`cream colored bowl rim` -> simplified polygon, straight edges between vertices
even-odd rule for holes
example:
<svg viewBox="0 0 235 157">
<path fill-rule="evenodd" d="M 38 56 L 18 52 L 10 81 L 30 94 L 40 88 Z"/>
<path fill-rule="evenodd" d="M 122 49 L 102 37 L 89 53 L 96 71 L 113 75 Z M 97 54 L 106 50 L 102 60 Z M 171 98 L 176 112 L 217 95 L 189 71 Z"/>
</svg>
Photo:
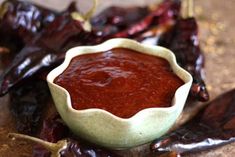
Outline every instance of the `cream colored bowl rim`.
<svg viewBox="0 0 235 157">
<path fill-rule="evenodd" d="M 127 48 L 143 53 L 151 55 L 153 55 L 148 53 L 148 52 L 152 52 L 153 54 L 153 51 L 163 52 L 170 56 L 170 62 L 168 59 L 168 61 L 171 65 L 172 66 L 170 67 L 175 66 L 177 70 L 181 71 L 184 75 L 185 76 L 187 81 L 184 81 L 185 83 L 177 89 L 174 96 L 175 102 L 179 99 L 180 99 L 181 93 L 179 93 L 179 89 L 192 83 L 192 77 L 187 71 L 182 68 L 177 64 L 175 55 L 169 50 L 163 47 L 159 46 L 154 46 L 141 44 L 133 40 L 129 39 L 119 38 L 114 38 L 116 39 L 112 39 L 108 40 L 101 44 L 93 46 L 79 46 L 69 49 L 66 53 L 65 58 L 63 63 L 54 69 L 48 74 L 47 78 L 47 82 L 52 85 L 66 93 L 67 99 L 67 105 L 69 112 L 72 112 L 78 114 L 84 114 L 93 112 L 96 113 L 105 114 L 110 116 L 115 119 L 120 120 L 118 121 L 129 122 L 138 120 L 142 117 L 140 116 L 144 116 L 147 114 L 152 111 L 172 112 L 177 109 L 177 105 L 173 105 L 169 107 L 165 107 L 147 108 L 142 110 L 138 112 L 134 115 L 129 118 L 122 118 L 102 109 L 96 108 L 85 109 L 81 110 L 77 110 L 72 107 L 70 94 L 67 90 L 60 86 L 54 83 L 54 79 L 64 71 L 68 66 L 70 62 L 74 57 L 79 55 L 97 53 L 109 50 L 115 48 Z M 176 75 L 179 77 L 183 80 L 180 76 Z"/>
</svg>

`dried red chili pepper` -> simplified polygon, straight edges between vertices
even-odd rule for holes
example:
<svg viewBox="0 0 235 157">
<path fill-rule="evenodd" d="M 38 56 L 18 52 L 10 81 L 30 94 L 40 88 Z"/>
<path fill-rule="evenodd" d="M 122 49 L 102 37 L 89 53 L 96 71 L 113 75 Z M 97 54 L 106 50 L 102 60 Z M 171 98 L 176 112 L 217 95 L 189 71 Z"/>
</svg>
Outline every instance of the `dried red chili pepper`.
<svg viewBox="0 0 235 157">
<path fill-rule="evenodd" d="M 151 148 L 156 154 L 163 154 L 167 152 L 175 152 L 178 154 L 184 154 L 203 150 L 212 148 L 233 142 L 235 141 L 235 89 L 232 90 L 221 95 L 208 104 L 208 106 L 204 109 L 194 118 L 189 122 L 183 126 L 157 140 L 152 143 Z"/>
<path fill-rule="evenodd" d="M 41 130 L 40 133 L 39 137 L 44 140 L 55 143 L 56 142 L 69 136 L 70 135 L 68 127 L 63 124 L 61 119 L 58 115 L 56 116 L 50 117 L 50 118 L 43 121 L 43 125 Z M 44 148 L 40 145 L 35 145 L 33 149 L 33 157 L 48 157 L 50 156 L 50 152 Z"/>
<path fill-rule="evenodd" d="M 174 24 L 174 20 L 169 20 L 169 21 L 152 27 L 146 31 L 141 33 L 141 34 L 134 38 L 136 40 L 142 43 L 150 45 L 155 45 L 157 44 L 160 37 L 160 36 L 168 31 L 172 28 Z"/>
<path fill-rule="evenodd" d="M 54 21 L 49 24 L 45 29 L 32 39 L 31 43 L 27 44 L 19 53 L 12 62 L 9 67 L 1 77 L 0 84 L 0 95 L 4 94 L 12 87 L 16 84 L 24 79 L 29 77 L 33 75 L 40 70 L 46 67 L 50 67 L 63 60 L 65 53 L 69 48 L 80 45 L 84 45 L 89 44 L 86 40 L 88 33 L 84 28 L 84 21 L 80 21 L 75 19 L 67 12 L 66 12 L 61 15 L 57 16 Z"/>
<path fill-rule="evenodd" d="M 209 95 L 204 82 L 203 78 L 204 56 L 201 50 L 200 50 L 198 38 L 198 26 L 196 21 L 195 18 L 189 18 L 185 19 L 179 19 L 174 26 L 171 31 L 169 31 L 159 38 L 159 45 L 164 46 L 172 50 L 176 56 L 177 60 L 177 62 L 193 76 L 193 83 L 190 94 L 191 94 L 192 98 L 202 101 L 208 101 L 209 99 Z"/>
<path fill-rule="evenodd" d="M 97 148 L 93 146 L 84 146 L 84 144 L 78 142 L 78 141 L 70 139 L 67 139 L 69 146 L 65 149 L 60 152 L 61 157 L 119 157 L 119 155 L 112 153 L 107 150 L 101 148 Z"/>
<path fill-rule="evenodd" d="M 153 26 L 159 25 L 160 24 L 165 23 L 178 17 L 180 12 L 180 1 L 176 1 L 166 0 L 158 6 L 155 10 L 151 11 L 151 13 L 142 20 L 140 22 L 136 22 L 138 23 L 132 25 L 125 30 L 117 33 L 118 34 L 113 35 L 113 37 L 126 37 L 130 38 L 134 36 L 134 35 L 138 35 L 140 33 L 145 31 Z"/>
<path fill-rule="evenodd" d="M 149 9 L 146 7 L 128 7 L 124 8 L 122 7 L 112 6 L 104 10 L 96 16 L 95 17 L 91 19 L 91 22 L 94 27 L 99 26 L 104 26 L 108 24 L 117 25 L 118 27 L 122 27 L 124 28 L 129 26 L 129 24 L 134 24 L 132 23 L 136 22 L 144 17 L 149 13 Z"/>
<path fill-rule="evenodd" d="M 26 134 L 34 134 L 37 132 L 42 120 L 43 111 L 45 111 L 47 104 L 48 99 L 49 101 L 50 94 L 46 81 L 44 81 L 37 79 L 30 79 L 32 80 L 27 80 L 27 83 L 21 84 L 20 86 L 14 87 L 12 91 L 8 94 L 10 94 L 10 109 L 15 120 L 16 124 L 16 129 L 20 132 Z"/>
<path fill-rule="evenodd" d="M 3 69 L 6 69 L 13 60 L 15 56 L 27 43 L 31 42 L 32 38 L 35 36 L 51 23 L 59 13 L 53 10 L 50 10 L 29 2 L 27 1 L 10 0 L 6 0 L 1 4 L 0 9 L 0 48 L 7 48 L 10 53 L 5 53 L 1 55 L 2 60 L 1 65 Z M 63 12 L 70 12 L 77 11 L 75 3 L 71 3 L 69 7 Z"/>
<path fill-rule="evenodd" d="M 50 23 L 54 20 L 57 14 L 56 12 L 39 6 L 26 1 L 10 0 L 6 0 L 1 4 L 0 15 L 0 34 L 2 35 L 0 40 L 6 43 L 6 42 L 11 43 L 13 39 L 13 44 L 16 45 L 20 45 L 22 49 L 22 43 L 27 42 L 25 41 L 30 41 L 33 36 L 44 28 Z"/>
<path fill-rule="evenodd" d="M 60 153 L 61 157 L 115 157 L 119 156 L 113 153 L 112 153 L 105 149 L 94 146 L 91 145 L 83 142 L 77 142 L 80 140 L 75 140 L 75 139 L 67 127 L 68 126 L 63 125 L 62 121 L 59 116 L 56 116 L 52 118 L 44 121 L 44 124 L 42 129 L 41 132 L 40 138 L 53 143 L 60 141 L 63 139 L 66 139 L 68 144 L 66 148 L 61 150 Z M 33 152 L 33 157 L 48 157 L 50 156 L 50 152 L 46 150 L 46 149 L 39 145 L 34 148 Z"/>
<path fill-rule="evenodd" d="M 150 10 L 146 7 L 129 7 L 125 8 L 113 6 L 106 9 L 90 20 L 93 27 L 94 33 L 95 33 L 97 37 L 101 37 L 104 38 L 108 36 L 112 35 L 122 30 L 126 29 L 130 25 L 137 22 L 142 19 L 149 14 Z"/>
</svg>

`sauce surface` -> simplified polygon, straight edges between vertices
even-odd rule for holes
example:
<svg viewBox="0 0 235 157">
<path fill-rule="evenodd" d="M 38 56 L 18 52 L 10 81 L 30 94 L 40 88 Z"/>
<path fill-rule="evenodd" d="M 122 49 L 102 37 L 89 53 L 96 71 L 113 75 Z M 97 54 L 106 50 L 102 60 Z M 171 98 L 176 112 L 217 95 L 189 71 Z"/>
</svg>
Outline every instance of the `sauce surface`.
<svg viewBox="0 0 235 157">
<path fill-rule="evenodd" d="M 124 118 L 128 118 L 132 116 L 142 109 L 156 107 L 170 107 L 172 99 L 177 88 L 185 83 L 175 74 L 173 72 L 168 61 L 162 58 L 141 53 L 129 49 L 117 48 L 105 52 L 81 55 L 73 58 L 66 70 L 55 79 L 54 82 L 68 91 L 71 95 L 72 105 L 74 109 L 81 110 L 81 109 L 98 108 L 103 109 L 112 113 L 117 116 Z"/>
</svg>

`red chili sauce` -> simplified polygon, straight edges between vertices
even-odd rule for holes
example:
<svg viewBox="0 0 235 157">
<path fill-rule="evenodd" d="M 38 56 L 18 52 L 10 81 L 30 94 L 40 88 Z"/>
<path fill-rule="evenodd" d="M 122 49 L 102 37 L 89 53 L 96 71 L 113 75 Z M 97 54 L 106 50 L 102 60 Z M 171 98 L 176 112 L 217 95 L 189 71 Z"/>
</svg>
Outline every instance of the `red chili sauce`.
<svg viewBox="0 0 235 157">
<path fill-rule="evenodd" d="M 167 107 L 171 106 L 172 99 L 177 88 L 183 84 L 183 81 L 177 76 L 173 72 L 168 61 L 162 58 L 141 53 L 128 49 L 120 48 L 116 48 L 111 50 L 99 53 L 81 55 L 73 58 L 70 64 L 65 71 L 54 80 L 55 83 L 64 88 L 70 93 L 73 108 L 79 110 L 83 109 L 96 108 L 103 109 L 112 113 L 117 116 L 124 118 L 128 118 L 132 116 L 142 109 L 157 107 Z"/>
</svg>

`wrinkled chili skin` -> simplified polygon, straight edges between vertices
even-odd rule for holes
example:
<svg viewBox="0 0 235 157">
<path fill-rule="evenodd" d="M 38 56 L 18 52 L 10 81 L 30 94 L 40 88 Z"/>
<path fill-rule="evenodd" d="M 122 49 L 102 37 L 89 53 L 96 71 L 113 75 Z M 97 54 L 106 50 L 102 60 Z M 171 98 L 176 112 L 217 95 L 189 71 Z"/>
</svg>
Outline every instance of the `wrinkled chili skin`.
<svg viewBox="0 0 235 157">
<path fill-rule="evenodd" d="M 0 21 L 0 47 L 4 47 L 8 49 L 10 53 L 2 54 L 1 53 L 2 63 L 2 68 L 7 68 L 12 61 L 15 56 L 33 36 L 44 28 L 49 23 L 54 19 L 56 12 L 41 7 L 30 3 L 26 1 L 10 0 L 5 0 L 1 5 L 2 9 L 1 7 L 0 13 L 2 10 L 6 10 L 1 14 Z"/>
<path fill-rule="evenodd" d="M 66 12 L 72 12 L 77 11 L 75 2 L 71 3 L 68 8 L 61 13 L 55 12 L 57 11 L 47 9 L 27 1 L 10 0 L 6 0 L 1 4 L 1 8 L 0 12 L 5 9 L 0 19 L 0 46 L 8 49 L 10 53 L 1 54 L 2 61 L 0 66 L 4 69 L 11 65 L 16 54 L 20 52 L 24 46 L 31 42 L 32 39 L 36 36 L 54 20 L 57 15 Z"/>
<path fill-rule="evenodd" d="M 0 13 L 2 10 L 6 10 L 1 14 L 0 21 L 0 47 L 4 47 L 8 49 L 10 53 L 1 54 L 2 61 L 1 65 L 3 69 L 5 69 L 12 63 L 13 59 L 15 56 L 33 37 L 34 36 L 44 28 L 51 22 L 52 22 L 57 14 L 55 11 L 47 9 L 31 3 L 27 1 L 9 0 L 5 0 L 1 5 L 2 9 L 1 7 Z"/>
<path fill-rule="evenodd" d="M 20 132 L 25 134 L 29 134 L 31 135 L 37 133 L 39 127 L 41 123 L 43 112 L 47 106 L 47 102 L 50 96 L 49 90 L 46 81 L 41 80 L 37 79 L 32 79 L 34 80 L 27 80 L 27 83 L 24 84 L 19 86 L 14 87 L 12 91 L 9 93 L 10 97 L 10 109 L 15 120 L 16 124 L 16 129 Z"/>
<path fill-rule="evenodd" d="M 119 156 L 108 151 L 100 148 L 96 148 L 93 146 L 83 146 L 85 145 L 80 143 L 76 140 L 70 139 L 67 139 L 68 143 L 69 143 L 68 147 L 60 152 L 61 157 L 119 157 Z"/>
<path fill-rule="evenodd" d="M 76 3 L 74 2 L 70 3 L 69 7 L 65 10 L 60 13 L 50 9 L 45 8 L 27 1 L 11 0 L 6 0 L 1 4 L 2 8 L 6 9 L 6 10 L 0 19 L 0 36 L 1 34 L 0 42 L 1 46 L 5 46 L 11 49 L 12 46 L 17 48 L 19 49 L 14 49 L 10 52 L 18 52 L 25 44 L 30 43 L 34 36 L 35 36 L 45 28 L 52 22 L 54 21 L 56 17 L 60 14 L 73 12 L 78 11 L 76 7 Z"/>
<path fill-rule="evenodd" d="M 91 24 L 94 26 L 104 26 L 108 24 L 115 25 L 121 28 L 125 28 L 129 26 L 129 24 L 134 24 L 132 23 L 136 22 L 144 17 L 149 13 L 149 9 L 146 7 L 129 7 L 125 8 L 116 6 L 112 6 L 108 8 L 107 8 L 100 13 L 96 16 L 91 19 Z"/>
<path fill-rule="evenodd" d="M 131 25 L 131 26 L 124 30 L 113 35 L 112 37 L 131 38 L 149 29 L 153 26 L 168 22 L 169 20 L 173 20 L 178 18 L 180 11 L 181 5 L 180 1 L 174 1 L 166 0 L 160 4 L 159 5 L 156 9 L 150 12 L 150 14 L 140 21 Z"/>
<path fill-rule="evenodd" d="M 205 61 L 204 56 L 201 50 L 200 50 L 198 38 L 198 26 L 196 21 L 195 18 L 189 18 L 185 19 L 179 19 L 176 23 L 172 30 L 166 33 L 160 37 L 158 45 L 166 47 L 173 51 L 173 52 L 176 56 L 177 60 L 177 62 L 193 76 L 193 84 L 190 92 L 191 98 L 201 101 L 208 101 L 209 99 L 209 95 L 204 82 L 203 73 L 204 63 Z"/>
<path fill-rule="evenodd" d="M 135 23 L 142 19 L 149 14 L 149 9 L 146 7 L 130 7 L 124 8 L 115 6 L 111 6 L 100 13 L 96 16 L 91 19 L 91 23 L 93 27 L 95 33 L 97 37 L 101 37 L 103 38 L 107 37 L 119 32 L 120 31 L 125 29 L 134 23 Z"/>
<path fill-rule="evenodd" d="M 56 12 L 39 6 L 31 3 L 27 1 L 9 0 L 7 0 L 2 3 L 3 4 L 1 5 L 8 9 L 7 10 L 0 21 L 0 28 L 1 32 L 4 32 L 4 34 L 8 35 L 9 33 L 14 36 L 15 35 L 26 41 L 30 40 L 32 37 L 32 35 L 34 35 L 39 32 L 55 19 L 55 18 L 57 14 Z"/>
<path fill-rule="evenodd" d="M 185 125 L 155 141 L 151 145 L 151 149 L 156 155 L 160 154 L 164 154 L 166 152 L 176 152 L 179 154 L 185 154 L 212 148 L 233 142 L 235 141 L 235 89 L 232 90 L 221 95 L 208 104 L 209 105 L 198 114 L 198 115 Z"/>
<path fill-rule="evenodd" d="M 40 129 L 39 138 L 40 138 L 47 141 L 55 143 L 61 139 L 65 138 L 70 135 L 68 127 L 67 127 L 63 124 L 61 118 L 57 115 L 55 115 L 49 118 L 44 120 L 43 123 L 41 131 Z M 50 152 L 45 149 L 45 148 L 40 145 L 35 145 L 33 148 L 33 157 L 50 157 Z"/>
<path fill-rule="evenodd" d="M 43 69 L 48 67 L 52 67 L 58 63 L 62 62 L 64 58 L 65 52 L 69 49 L 75 46 L 89 44 L 86 40 L 87 32 L 83 30 L 82 24 L 79 21 L 72 19 L 70 13 L 66 12 L 61 15 L 57 16 L 55 20 L 51 23 L 41 32 L 37 36 L 32 39 L 31 43 L 27 44 L 16 56 L 5 72 L 0 79 L 0 95 L 6 94 L 11 87 L 25 79 L 30 77 L 38 72 Z"/>
<path fill-rule="evenodd" d="M 117 157 L 119 156 L 113 153 L 112 153 L 105 149 L 96 147 L 96 146 L 86 143 L 82 142 L 81 140 L 77 140 L 69 130 L 67 126 L 64 125 L 61 118 L 57 115 L 49 118 L 44 121 L 42 129 L 39 136 L 42 139 L 54 143 L 60 140 L 65 139 L 68 141 L 68 147 L 60 152 L 61 157 Z M 36 145 L 33 150 L 33 157 L 50 157 L 50 152 L 49 152 L 41 146 L 40 145 Z"/>
</svg>

